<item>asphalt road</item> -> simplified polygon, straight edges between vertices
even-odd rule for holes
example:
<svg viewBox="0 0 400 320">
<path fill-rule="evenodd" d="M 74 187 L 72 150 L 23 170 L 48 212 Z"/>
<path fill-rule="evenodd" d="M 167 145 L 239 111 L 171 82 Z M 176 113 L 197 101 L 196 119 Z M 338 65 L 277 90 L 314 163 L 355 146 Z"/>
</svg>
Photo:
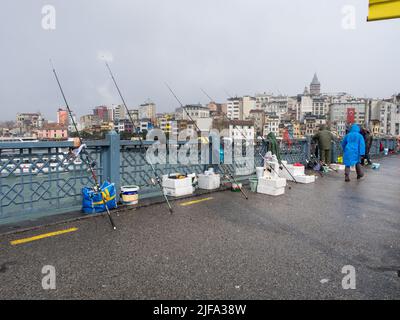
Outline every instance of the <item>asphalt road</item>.
<svg viewBox="0 0 400 320">
<path fill-rule="evenodd" d="M 345 183 L 342 175 L 333 172 L 311 185 L 291 185 L 284 196 L 272 197 L 251 193 L 248 202 L 239 194 L 225 191 L 192 199 L 213 198 L 206 201 L 185 206 L 179 205 L 190 200 L 174 201 L 175 214 L 169 215 L 164 205 L 156 205 L 135 211 L 124 211 L 114 218 L 119 230 L 112 231 L 106 217 L 98 217 L 0 237 L 0 299 L 244 299 L 400 299 L 400 289 L 400 156 L 381 159 L 381 171 L 368 170 L 364 180 Z M 79 230 L 61 235 L 18 245 L 11 245 L 10 241 L 73 227 Z M 42 268 L 46 265 L 54 266 L 56 271 L 56 290 L 43 290 L 42 285 Z M 347 265 L 354 266 L 356 274 L 356 289 L 344 290 L 342 286 L 342 268 Z"/>
</svg>

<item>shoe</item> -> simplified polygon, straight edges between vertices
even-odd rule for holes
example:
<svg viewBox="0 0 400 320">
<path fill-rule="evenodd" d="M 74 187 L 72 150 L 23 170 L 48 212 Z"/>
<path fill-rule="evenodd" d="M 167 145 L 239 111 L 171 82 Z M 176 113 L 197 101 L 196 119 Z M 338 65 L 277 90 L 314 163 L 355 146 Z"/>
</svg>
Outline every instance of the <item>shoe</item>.
<svg viewBox="0 0 400 320">
<path fill-rule="evenodd" d="M 362 176 L 357 176 L 357 180 L 360 180 L 364 178 L 364 175 L 360 175 Z"/>
<path fill-rule="evenodd" d="M 350 182 L 350 179 L 347 175 L 345 178 L 345 182 Z"/>
</svg>

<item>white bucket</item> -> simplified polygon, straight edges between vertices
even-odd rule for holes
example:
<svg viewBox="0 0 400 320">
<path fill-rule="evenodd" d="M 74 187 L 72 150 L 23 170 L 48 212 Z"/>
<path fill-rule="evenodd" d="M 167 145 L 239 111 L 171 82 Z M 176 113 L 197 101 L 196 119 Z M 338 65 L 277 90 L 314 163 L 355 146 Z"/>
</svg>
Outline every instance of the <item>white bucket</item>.
<svg viewBox="0 0 400 320">
<path fill-rule="evenodd" d="M 256 170 L 256 174 L 258 179 L 262 178 L 264 175 L 264 167 L 257 167 Z"/>
<path fill-rule="evenodd" d="M 137 186 L 122 186 L 121 189 L 122 203 L 126 205 L 134 205 L 138 204 L 139 197 L 138 193 L 139 191 L 139 187 Z"/>
<path fill-rule="evenodd" d="M 384 148 L 384 154 L 386 157 L 389 153 L 389 149 L 388 148 Z"/>
</svg>

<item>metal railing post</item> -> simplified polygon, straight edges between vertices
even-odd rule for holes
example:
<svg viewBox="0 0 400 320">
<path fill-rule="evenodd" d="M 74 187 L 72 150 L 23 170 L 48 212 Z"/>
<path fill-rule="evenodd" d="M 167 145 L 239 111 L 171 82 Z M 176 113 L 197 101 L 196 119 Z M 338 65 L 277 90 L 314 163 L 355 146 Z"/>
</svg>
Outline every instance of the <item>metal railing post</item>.
<svg viewBox="0 0 400 320">
<path fill-rule="evenodd" d="M 112 183 L 114 183 L 117 191 L 117 198 L 118 198 L 121 185 L 120 168 L 120 135 L 114 131 L 110 131 L 105 135 L 105 139 L 108 145 L 107 147 L 102 147 L 101 162 L 101 166 L 103 169 L 103 179 L 105 179 Z"/>
<path fill-rule="evenodd" d="M 307 136 L 306 138 L 305 145 L 305 150 L 304 150 L 306 154 L 306 159 L 310 159 L 311 155 L 311 142 L 312 138 L 311 136 Z"/>
<path fill-rule="evenodd" d="M 336 145 L 340 142 L 332 141 L 331 146 L 331 162 L 333 163 L 337 163 L 338 155 L 338 145 Z"/>
</svg>

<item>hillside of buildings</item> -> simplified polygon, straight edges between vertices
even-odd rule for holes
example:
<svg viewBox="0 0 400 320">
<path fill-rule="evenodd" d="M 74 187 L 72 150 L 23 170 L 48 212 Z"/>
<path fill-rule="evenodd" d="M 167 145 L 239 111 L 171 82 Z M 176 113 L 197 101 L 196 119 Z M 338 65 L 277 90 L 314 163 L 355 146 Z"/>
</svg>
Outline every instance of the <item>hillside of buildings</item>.
<svg viewBox="0 0 400 320">
<path fill-rule="evenodd" d="M 121 134 L 122 139 L 130 139 L 139 133 L 145 136 L 148 131 L 155 128 L 161 129 L 167 136 L 176 135 L 184 129 L 195 132 L 197 128 L 206 133 L 213 129 L 226 130 L 231 138 L 245 136 L 249 139 L 266 136 L 272 131 L 278 138 L 289 137 L 295 139 L 315 134 L 321 125 L 327 125 L 339 136 L 344 136 L 349 125 L 356 123 L 368 127 L 374 136 L 400 136 L 400 94 L 381 99 L 355 97 L 344 92 L 334 93 L 324 93 L 321 89 L 321 84 L 316 74 L 302 93 L 295 96 L 279 95 L 264 92 L 252 95 L 229 97 L 224 101 L 210 101 L 207 105 L 191 104 L 178 108 L 173 107 L 167 108 L 175 111 L 168 113 L 158 113 L 156 103 L 148 101 L 136 107 L 129 108 L 130 116 L 123 105 L 99 106 L 94 107 L 92 113 L 80 116 L 68 114 L 67 108 L 55 106 L 56 121 L 47 120 L 41 113 L 17 113 L 14 121 L 0 122 L 0 140 L 66 140 L 75 135 L 74 121 L 84 138 L 101 139 L 106 132 L 113 130 Z M 131 117 L 135 123 L 130 122 Z"/>
</svg>

